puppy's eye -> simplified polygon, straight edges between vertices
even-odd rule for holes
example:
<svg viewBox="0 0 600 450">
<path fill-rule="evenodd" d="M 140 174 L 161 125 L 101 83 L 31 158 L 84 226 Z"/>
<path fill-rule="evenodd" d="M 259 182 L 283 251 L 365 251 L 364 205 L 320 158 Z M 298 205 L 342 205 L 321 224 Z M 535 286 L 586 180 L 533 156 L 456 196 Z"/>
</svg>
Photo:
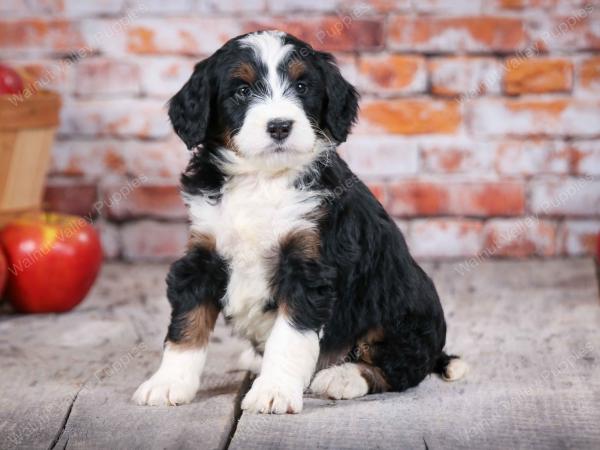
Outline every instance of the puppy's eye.
<svg viewBox="0 0 600 450">
<path fill-rule="evenodd" d="M 307 92 L 308 88 L 307 84 L 303 82 L 297 82 L 295 86 L 297 92 L 301 94 L 305 94 Z"/>
<path fill-rule="evenodd" d="M 236 91 L 236 96 L 242 98 L 246 98 L 250 96 L 251 94 L 251 90 L 249 86 L 247 85 L 243 85 L 239 87 L 238 87 Z"/>
</svg>

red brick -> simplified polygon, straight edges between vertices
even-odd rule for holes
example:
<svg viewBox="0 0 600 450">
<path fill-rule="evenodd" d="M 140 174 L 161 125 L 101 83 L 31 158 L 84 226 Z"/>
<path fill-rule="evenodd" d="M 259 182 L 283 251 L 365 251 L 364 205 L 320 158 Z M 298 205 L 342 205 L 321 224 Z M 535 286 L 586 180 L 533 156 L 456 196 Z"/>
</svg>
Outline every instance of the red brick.
<svg viewBox="0 0 600 450">
<path fill-rule="evenodd" d="M 398 136 L 367 136 L 355 135 L 350 137 L 348 143 L 344 145 L 342 150 L 344 157 L 353 171 L 360 177 L 373 178 L 394 177 L 408 175 L 416 175 L 419 169 L 418 148 L 416 142 L 408 140 Z"/>
<path fill-rule="evenodd" d="M 598 241 L 600 234 L 600 221 L 596 220 L 584 221 L 567 220 L 561 226 L 559 236 L 562 254 L 572 256 L 593 255 L 600 258 L 600 255 L 597 254 L 598 245 Z"/>
<path fill-rule="evenodd" d="M 429 140 L 420 144 L 422 167 L 425 172 L 437 174 L 466 173 L 480 174 L 493 173 L 494 145 L 490 143 L 480 143 L 468 140 L 464 140 L 452 138 L 448 138 L 441 140 Z"/>
<path fill-rule="evenodd" d="M 557 51 L 594 50 L 600 49 L 600 30 L 597 26 L 599 16 L 594 10 L 594 6 L 590 4 L 585 7 L 571 9 L 562 16 L 536 15 L 529 20 L 528 33 L 532 42 L 531 48 L 535 49 L 537 53 L 541 51 Z"/>
<path fill-rule="evenodd" d="M 423 219 L 415 220 L 410 223 L 409 246 L 411 252 L 416 258 L 441 259 L 476 256 L 480 251 L 482 240 L 482 225 L 480 221 L 464 219 L 445 219 Z"/>
<path fill-rule="evenodd" d="M 523 20 L 518 18 L 486 16 L 476 16 L 444 17 L 426 16 L 417 17 L 411 16 L 392 16 L 388 25 L 388 44 L 392 49 L 399 50 L 438 52 L 456 52 L 460 51 L 479 52 L 508 52 L 517 50 L 524 47 L 527 41 Z"/>
<path fill-rule="evenodd" d="M 357 85 L 361 91 L 366 92 L 375 93 L 379 95 L 384 94 L 413 93 L 422 92 L 426 89 L 427 79 L 427 73 L 425 69 L 425 62 L 424 58 L 416 56 L 391 54 L 361 55 L 358 60 L 358 78 Z"/>
<path fill-rule="evenodd" d="M 411 0 L 345 0 L 342 2 L 338 2 L 338 12 L 351 12 L 362 17 L 384 13 L 393 12 L 408 12 L 412 9 Z M 278 0 L 270 0 L 274 2 Z"/>
<path fill-rule="evenodd" d="M 60 60 L 55 60 L 48 58 L 21 60 L 16 59 L 12 60 L 4 60 L 3 63 L 15 68 L 24 80 L 24 87 L 32 93 L 47 90 L 57 91 L 63 94 L 71 94 L 73 87 L 74 65 L 66 63 Z"/>
<path fill-rule="evenodd" d="M 140 69 L 137 64 L 127 61 L 108 58 L 89 58 L 83 60 L 76 65 L 76 79 L 75 93 L 80 96 L 130 95 L 138 95 L 140 91 Z M 144 67 L 144 71 L 149 70 Z"/>
<path fill-rule="evenodd" d="M 84 41 L 77 24 L 68 20 L 60 19 L 32 19 L 8 20 L 0 20 L 0 48 L 4 51 L 15 50 L 13 51 L 36 52 L 42 51 L 51 52 L 76 52 L 84 46 Z"/>
<path fill-rule="evenodd" d="M 530 140 L 523 141 L 513 141 L 501 142 L 495 145 L 494 154 L 494 166 L 498 174 L 507 175 L 513 175 L 530 176 L 538 174 L 567 174 L 570 169 L 572 154 L 569 150 L 556 145 L 554 142 Z"/>
<path fill-rule="evenodd" d="M 557 178 L 534 180 L 529 184 L 529 209 L 532 213 L 547 216 L 580 216 L 587 217 L 596 215 L 600 215 L 600 180 L 596 180 L 585 178 L 578 178 L 570 177 L 568 178 Z"/>
<path fill-rule="evenodd" d="M 455 133 L 459 128 L 462 122 L 462 117 L 459 104 L 455 101 L 420 99 L 399 99 L 395 100 L 377 100 L 363 101 L 361 105 L 361 113 L 359 125 L 359 130 L 363 132 L 382 132 L 411 135 L 420 134 Z"/>
<path fill-rule="evenodd" d="M 462 94 L 467 94 L 472 97 L 492 93 L 500 93 L 500 83 L 502 76 L 502 67 L 494 58 L 468 57 L 437 57 L 430 60 L 428 64 L 428 68 L 430 76 L 431 90 L 433 94 L 445 96 L 454 96 Z"/>
<path fill-rule="evenodd" d="M 112 220 L 117 220 L 121 221 L 145 217 L 172 219 L 185 219 L 187 216 L 187 211 L 181 197 L 179 187 L 175 185 L 142 185 L 136 188 L 129 190 L 125 196 L 121 194 L 123 188 L 122 184 L 111 185 L 103 187 L 103 197 L 106 207 L 105 212 L 107 217 Z"/>
<path fill-rule="evenodd" d="M 578 70 L 578 86 L 583 92 L 600 93 L 600 56 L 594 56 L 585 59 L 580 62 Z"/>
<path fill-rule="evenodd" d="M 505 216 L 518 215 L 524 212 L 525 197 L 523 185 L 518 182 L 507 181 L 495 182 L 451 182 L 412 180 L 391 183 L 388 188 L 389 198 L 389 210 L 392 215 L 399 216 L 426 216 L 449 215 L 490 216 Z"/>
<path fill-rule="evenodd" d="M 125 42 L 126 50 L 132 53 L 147 54 L 167 54 L 206 55 L 211 54 L 224 44 L 230 38 L 243 33 L 242 24 L 237 20 L 225 18 L 172 18 L 142 18 L 135 21 L 125 31 Z"/>
<path fill-rule="evenodd" d="M 590 0 L 506 0 L 483 0 L 483 10 L 486 11 L 495 9 L 498 10 L 513 11 L 517 12 L 526 11 L 545 10 L 569 12 L 571 13 L 576 10 L 585 6 Z"/>
<path fill-rule="evenodd" d="M 372 182 L 366 182 L 367 186 L 380 203 L 386 208 L 388 201 L 388 195 L 386 185 L 385 183 L 370 181 Z"/>
<path fill-rule="evenodd" d="M 171 127 L 168 121 L 164 102 L 144 99 L 105 99 L 101 100 L 80 100 L 64 103 L 63 107 L 60 133 L 64 135 L 82 135 L 94 137 L 112 136 L 121 137 L 133 137 L 145 139 L 155 138 L 164 138 L 170 136 L 172 132 Z"/>
<path fill-rule="evenodd" d="M 557 250 L 556 239 L 557 229 L 556 224 L 548 221 L 542 221 L 533 217 L 526 217 L 518 219 L 494 219 L 487 222 L 484 228 L 484 253 L 496 256 L 522 257 L 531 256 L 552 256 L 556 254 Z"/>
<path fill-rule="evenodd" d="M 43 203 L 43 207 L 45 211 L 57 212 L 92 218 L 96 216 L 95 205 L 98 200 L 98 194 L 96 184 L 79 180 L 57 179 L 50 178 L 47 183 L 44 195 Z"/>
<path fill-rule="evenodd" d="M 487 174 L 495 174 L 517 176 L 527 176 L 545 173 L 550 174 L 567 174 L 570 169 L 572 158 L 572 150 L 558 146 L 553 141 L 545 141 L 527 140 L 523 141 L 513 140 L 494 142 L 450 139 L 426 141 L 420 145 L 421 149 L 422 166 L 426 172 L 440 174 L 450 173 Z"/>
<path fill-rule="evenodd" d="M 590 141 L 576 141 L 564 144 L 563 151 L 569 153 L 572 157 L 572 170 L 574 174 L 579 175 L 597 176 L 600 175 L 600 141 L 596 140 Z"/>
<path fill-rule="evenodd" d="M 86 179 L 96 181 L 104 176 L 112 174 L 125 175 L 127 169 L 124 157 L 121 152 L 121 148 L 124 144 L 118 141 L 86 140 L 75 140 L 63 141 L 62 140 L 54 142 L 54 148 L 52 152 L 52 161 L 50 173 L 54 175 L 75 176 L 82 176 Z"/>
<path fill-rule="evenodd" d="M 541 93 L 552 92 L 566 92 L 571 90 L 573 79 L 573 66 L 571 62 L 565 59 L 552 58 L 541 58 L 531 59 L 511 58 L 506 61 L 504 66 L 506 70 L 503 83 L 504 91 L 509 94 Z"/>
<path fill-rule="evenodd" d="M 600 134 L 600 101 L 592 100 L 574 100 L 562 98 L 556 99 L 475 99 L 466 104 L 470 110 L 469 117 L 470 130 L 475 134 L 493 135 L 544 136 L 595 136 Z"/>
<path fill-rule="evenodd" d="M 150 180 L 158 181 L 169 184 L 176 184 L 179 176 L 187 164 L 189 157 L 189 153 L 179 139 L 174 137 L 163 142 L 149 141 L 104 139 L 56 141 L 52 156 L 51 173 L 56 175 L 83 176 L 87 179 L 97 181 L 109 175 L 129 175 L 133 177 L 146 177 Z"/>
<path fill-rule="evenodd" d="M 146 220 L 131 222 L 121 226 L 122 256 L 128 261 L 136 262 L 141 261 L 173 261 L 183 255 L 187 244 L 189 232 L 187 223 L 173 223 L 157 222 Z"/>
<path fill-rule="evenodd" d="M 324 16 L 300 20 L 260 20 L 244 22 L 244 32 L 260 30 L 278 29 L 290 33 L 307 42 L 319 50 L 336 51 L 354 51 L 380 49 L 383 45 L 383 20 L 373 18 L 363 19 L 343 14 L 339 16 Z"/>
<path fill-rule="evenodd" d="M 37 15 L 57 15 L 71 17 L 79 17 L 99 15 L 118 15 L 125 10 L 125 0 L 98 0 L 92 1 L 70 0 L 45 0 L 29 2 L 31 12 Z"/>
</svg>

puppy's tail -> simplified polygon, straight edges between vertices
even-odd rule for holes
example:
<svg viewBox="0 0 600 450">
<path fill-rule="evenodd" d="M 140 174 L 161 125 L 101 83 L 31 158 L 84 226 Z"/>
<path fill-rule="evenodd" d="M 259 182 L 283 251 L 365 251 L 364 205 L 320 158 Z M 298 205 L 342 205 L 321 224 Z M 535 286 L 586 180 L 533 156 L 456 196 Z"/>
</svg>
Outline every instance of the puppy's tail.
<svg viewBox="0 0 600 450">
<path fill-rule="evenodd" d="M 469 368 L 466 362 L 465 362 L 456 355 L 448 355 L 442 351 L 434 367 L 433 372 L 438 374 L 446 381 L 455 381 L 460 379 L 467 373 Z"/>
</svg>

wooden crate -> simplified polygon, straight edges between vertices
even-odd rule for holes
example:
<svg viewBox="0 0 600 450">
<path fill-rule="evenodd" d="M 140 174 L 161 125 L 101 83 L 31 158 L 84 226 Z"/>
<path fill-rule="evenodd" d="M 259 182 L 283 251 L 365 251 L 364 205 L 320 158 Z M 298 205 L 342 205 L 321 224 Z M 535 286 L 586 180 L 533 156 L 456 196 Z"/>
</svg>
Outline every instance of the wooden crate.
<svg viewBox="0 0 600 450">
<path fill-rule="evenodd" d="M 15 216 L 21 213 L 40 209 L 47 171 L 50 160 L 52 144 L 56 129 L 59 123 L 60 97 L 56 94 L 48 92 L 39 92 L 16 104 L 11 103 L 9 96 L 0 96 L 0 226 Z"/>
</svg>

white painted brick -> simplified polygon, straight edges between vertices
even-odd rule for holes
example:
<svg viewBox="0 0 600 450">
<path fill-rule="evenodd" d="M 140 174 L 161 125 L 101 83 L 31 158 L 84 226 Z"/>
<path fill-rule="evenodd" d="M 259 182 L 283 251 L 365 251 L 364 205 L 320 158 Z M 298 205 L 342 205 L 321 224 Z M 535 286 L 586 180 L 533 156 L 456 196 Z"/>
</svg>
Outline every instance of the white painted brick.
<svg viewBox="0 0 600 450">
<path fill-rule="evenodd" d="M 361 177 L 370 178 L 385 178 L 416 174 L 418 170 L 418 148 L 416 142 L 396 136 L 379 136 L 375 137 L 355 135 L 351 136 L 343 148 L 344 155 L 349 165 L 354 172 Z"/>
<path fill-rule="evenodd" d="M 482 245 L 482 224 L 474 220 L 448 219 L 418 219 L 410 222 L 409 246 L 412 254 L 418 258 L 451 258 L 475 256 L 480 252 Z"/>
<path fill-rule="evenodd" d="M 600 221 L 596 220 L 583 221 L 567 220 L 562 224 L 560 232 L 560 239 L 563 253 L 570 256 L 593 255 L 600 257 L 597 253 L 598 249 L 598 241 L 600 234 Z"/>
<path fill-rule="evenodd" d="M 600 215 L 600 180 L 595 180 L 587 178 L 564 178 L 540 179 L 532 181 L 529 186 L 530 198 L 530 209 L 534 214 L 547 215 L 556 215 L 585 216 Z"/>
</svg>

